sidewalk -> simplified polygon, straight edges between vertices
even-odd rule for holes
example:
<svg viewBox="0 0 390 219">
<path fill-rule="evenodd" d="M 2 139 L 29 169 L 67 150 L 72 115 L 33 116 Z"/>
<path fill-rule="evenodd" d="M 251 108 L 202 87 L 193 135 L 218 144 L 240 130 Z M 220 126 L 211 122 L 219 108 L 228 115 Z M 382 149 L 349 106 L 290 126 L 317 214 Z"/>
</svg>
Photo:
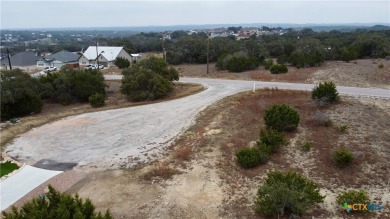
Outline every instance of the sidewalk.
<svg viewBox="0 0 390 219">
<path fill-rule="evenodd" d="M 0 182 L 0 212 L 6 209 L 28 193 L 37 187 L 51 178 L 63 172 L 61 171 L 54 171 L 42 169 L 30 166 L 26 165 L 16 173 Z"/>
</svg>

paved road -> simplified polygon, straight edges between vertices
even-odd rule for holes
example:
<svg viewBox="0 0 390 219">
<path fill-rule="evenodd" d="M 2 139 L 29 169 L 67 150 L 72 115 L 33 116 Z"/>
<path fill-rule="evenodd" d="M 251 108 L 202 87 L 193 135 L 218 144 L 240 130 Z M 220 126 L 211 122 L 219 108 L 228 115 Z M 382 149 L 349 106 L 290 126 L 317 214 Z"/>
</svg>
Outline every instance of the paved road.
<svg viewBox="0 0 390 219">
<path fill-rule="evenodd" d="M 183 98 L 155 104 L 85 114 L 66 118 L 59 121 L 36 128 L 24 134 L 7 147 L 7 154 L 29 164 L 58 163 L 64 166 L 73 166 L 77 164 L 76 168 L 92 167 L 101 168 L 116 168 L 122 166 L 128 166 L 153 159 L 163 153 L 166 146 L 181 132 L 190 126 L 198 112 L 214 102 L 227 96 L 246 90 L 251 90 L 253 85 L 252 81 L 182 78 L 182 82 L 201 83 L 208 89 L 198 94 Z M 375 89 L 338 87 L 339 92 L 343 94 L 376 96 L 382 98 L 390 98 L 390 91 L 383 89 Z M 271 82 L 256 82 L 256 87 L 276 87 L 284 89 L 311 90 L 314 85 Z M 106 79 L 120 79 L 120 76 L 109 75 Z M 59 170 L 59 168 L 54 168 L 49 165 L 48 169 L 54 169 Z"/>
</svg>

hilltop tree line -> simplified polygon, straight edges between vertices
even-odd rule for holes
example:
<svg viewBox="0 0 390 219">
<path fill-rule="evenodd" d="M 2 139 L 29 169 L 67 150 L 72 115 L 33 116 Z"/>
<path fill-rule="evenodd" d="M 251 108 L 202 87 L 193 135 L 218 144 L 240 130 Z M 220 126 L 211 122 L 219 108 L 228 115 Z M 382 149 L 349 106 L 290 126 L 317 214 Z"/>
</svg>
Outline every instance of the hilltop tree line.
<svg viewBox="0 0 390 219">
<path fill-rule="evenodd" d="M 210 39 L 210 52 L 209 57 L 211 62 L 216 62 L 226 56 L 238 53 L 246 53 L 248 57 L 259 59 L 259 57 L 270 58 L 268 57 L 277 58 L 279 63 L 289 63 L 294 66 L 303 67 L 320 65 L 324 60 L 339 60 L 348 61 L 360 58 L 382 58 L 390 55 L 390 30 L 360 29 L 350 32 L 333 31 L 327 32 L 316 32 L 309 28 L 306 28 L 299 31 L 293 29 L 289 29 L 282 35 L 277 34 L 257 36 L 255 34 L 251 35 L 249 39 L 237 41 L 235 36 L 223 37 L 218 37 Z M 162 39 L 168 33 L 157 33 L 153 32 L 147 33 L 142 32 L 138 34 L 127 36 L 123 35 L 119 37 L 115 36 L 103 35 L 99 36 L 99 45 L 104 46 L 123 46 L 127 52 L 132 53 L 155 52 L 162 52 L 164 47 L 167 54 L 167 60 L 170 64 L 193 63 L 206 63 L 207 59 L 207 40 L 208 36 L 205 32 L 193 33 L 190 36 L 186 31 L 179 30 L 170 34 L 171 39 Z M 96 37 L 85 38 L 81 41 L 57 34 L 56 41 L 56 45 L 33 45 L 33 48 L 43 52 L 57 52 L 65 49 L 74 52 L 80 51 L 96 43 Z M 26 49 L 23 43 L 14 43 L 11 45 L 5 45 L 14 53 Z M 229 27 L 227 31 L 237 32 L 243 29 L 240 27 Z M 262 27 L 263 30 L 276 30 L 266 27 Z"/>
<path fill-rule="evenodd" d="M 211 62 L 219 62 L 227 56 L 231 56 L 240 57 L 246 57 L 250 64 L 249 65 L 255 66 L 262 63 L 265 58 L 277 58 L 278 64 L 283 64 L 288 63 L 294 66 L 299 67 L 319 66 L 326 60 L 338 60 L 349 61 L 360 58 L 383 58 L 390 55 L 390 31 L 359 31 L 347 33 L 336 31 L 317 33 L 308 28 L 301 31 L 295 31 L 291 30 L 282 35 L 272 35 L 252 37 L 250 39 L 238 41 L 231 37 L 217 37 L 210 40 L 210 52 L 209 57 Z M 167 60 L 170 64 L 193 63 L 206 63 L 207 57 L 207 40 L 200 36 L 194 35 L 188 35 L 167 42 Z"/>
</svg>

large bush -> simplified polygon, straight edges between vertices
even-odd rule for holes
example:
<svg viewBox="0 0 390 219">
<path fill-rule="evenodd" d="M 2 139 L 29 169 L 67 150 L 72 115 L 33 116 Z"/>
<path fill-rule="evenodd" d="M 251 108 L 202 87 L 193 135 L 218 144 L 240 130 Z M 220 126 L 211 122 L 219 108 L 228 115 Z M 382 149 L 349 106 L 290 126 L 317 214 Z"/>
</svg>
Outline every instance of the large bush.
<svg viewBox="0 0 390 219">
<path fill-rule="evenodd" d="M 121 92 L 127 96 L 131 100 L 136 101 L 147 100 L 151 100 L 158 99 L 166 95 L 173 90 L 173 84 L 169 81 L 165 79 L 161 76 L 149 70 L 141 70 L 137 72 L 124 77 L 122 80 Z"/>
<path fill-rule="evenodd" d="M 94 107 L 101 107 L 105 105 L 105 95 L 103 94 L 97 93 L 95 94 L 90 96 L 88 101 L 91 106 Z"/>
<path fill-rule="evenodd" d="M 249 70 L 254 69 L 258 67 L 259 63 L 258 59 L 256 57 L 247 55 L 246 53 L 240 52 L 239 53 L 229 54 L 222 55 L 218 60 L 216 64 L 216 67 L 220 70 L 227 70 L 231 72 L 242 72 L 246 70 Z"/>
<path fill-rule="evenodd" d="M 325 197 L 320 195 L 320 189 L 316 183 L 294 172 L 283 173 L 283 172 L 276 171 L 268 173 L 264 184 L 259 187 L 255 201 L 256 211 L 265 215 L 266 216 L 276 216 L 283 215 L 286 213 L 290 213 L 294 215 L 300 215 L 314 207 L 318 203 L 322 203 Z"/>
<path fill-rule="evenodd" d="M 260 164 L 261 161 L 260 154 L 259 150 L 256 148 L 243 148 L 236 153 L 237 160 L 240 165 L 245 168 L 251 168 L 256 166 Z"/>
<path fill-rule="evenodd" d="M 319 84 L 313 88 L 312 93 L 312 99 L 320 105 L 333 103 L 338 101 L 339 99 L 338 92 L 336 88 L 336 85 L 332 82 L 324 82 Z"/>
<path fill-rule="evenodd" d="M 297 111 L 293 108 L 285 104 L 276 104 L 265 110 L 264 120 L 267 127 L 267 128 L 272 129 L 279 131 L 291 131 L 296 129 L 299 123 L 300 119 L 300 117 Z"/>
<path fill-rule="evenodd" d="M 6 120 L 14 117 L 27 115 L 33 113 L 37 113 L 41 111 L 43 103 L 39 94 L 40 87 L 39 83 L 36 79 L 32 78 L 26 73 L 18 69 L 13 70 L 7 70 L 1 71 L 1 83 L 0 81 L 1 89 L 1 120 Z"/>
<path fill-rule="evenodd" d="M 125 94 L 131 100 L 137 101 L 146 100 L 152 100 L 160 98 L 166 95 L 173 90 L 173 85 L 172 81 L 179 79 L 178 72 L 172 68 L 168 68 L 168 64 L 163 60 L 155 57 L 151 57 L 151 58 L 143 60 L 134 65 L 129 68 L 125 69 L 122 73 L 124 76 L 122 80 L 121 93 Z"/>
<path fill-rule="evenodd" d="M 288 67 L 286 65 L 282 64 L 275 64 L 271 66 L 270 71 L 273 74 L 287 73 L 288 71 Z"/>
<path fill-rule="evenodd" d="M 97 93 L 105 95 L 105 89 L 104 78 L 102 74 L 96 70 L 79 70 L 67 68 L 63 68 L 57 73 L 51 74 L 51 73 L 46 76 L 41 77 L 40 80 L 42 87 L 41 93 L 44 98 L 48 98 L 56 102 L 66 105 L 73 102 L 87 102 L 90 96 Z"/>
<path fill-rule="evenodd" d="M 118 57 L 114 60 L 114 64 L 119 68 L 122 69 L 122 68 L 126 68 L 130 66 L 130 61 L 127 59 L 122 57 Z"/>
<path fill-rule="evenodd" d="M 280 147 L 287 143 L 286 142 L 284 138 L 284 134 L 275 130 L 270 129 L 264 130 L 262 129 L 260 132 L 260 138 L 258 142 L 258 145 L 261 146 L 261 144 L 264 144 L 269 147 L 270 151 L 274 153 L 275 152 L 280 148 L 278 147 Z"/>
<path fill-rule="evenodd" d="M 339 148 L 337 148 L 332 154 L 332 158 L 336 163 L 338 166 L 343 167 L 347 166 L 352 163 L 352 162 L 354 159 L 353 153 L 347 148 L 341 147 Z"/>
<path fill-rule="evenodd" d="M 2 212 L 3 218 L 6 219 L 29 219 L 33 218 L 48 219 L 59 219 L 57 218 L 66 219 L 74 218 L 81 219 L 113 219 L 108 209 L 104 215 L 95 212 L 95 207 L 89 199 L 84 200 L 79 198 L 77 193 L 75 197 L 62 193 L 60 193 L 50 186 L 49 187 L 49 192 L 45 194 L 38 197 L 26 203 L 19 209 L 13 207 L 11 212 Z"/>
<path fill-rule="evenodd" d="M 274 61 L 271 59 L 267 59 L 269 60 L 264 60 L 262 63 L 264 66 L 266 70 L 268 70 L 274 65 Z"/>
</svg>

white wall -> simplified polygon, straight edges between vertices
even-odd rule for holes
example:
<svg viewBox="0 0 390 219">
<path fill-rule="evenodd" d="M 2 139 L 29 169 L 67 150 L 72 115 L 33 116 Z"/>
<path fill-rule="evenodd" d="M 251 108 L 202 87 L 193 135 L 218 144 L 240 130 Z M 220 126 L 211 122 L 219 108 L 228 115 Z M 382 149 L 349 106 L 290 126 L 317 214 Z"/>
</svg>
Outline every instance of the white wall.
<svg viewBox="0 0 390 219">
<path fill-rule="evenodd" d="M 88 59 L 84 56 L 81 56 L 79 59 L 79 64 L 80 66 L 84 66 L 90 64 L 91 64 Z M 84 62 L 86 63 L 83 63 Z"/>
<path fill-rule="evenodd" d="M 123 49 L 122 49 L 118 55 L 117 57 L 121 57 L 126 59 L 130 61 L 131 63 L 131 59 L 132 60 L 130 55 Z"/>
</svg>

